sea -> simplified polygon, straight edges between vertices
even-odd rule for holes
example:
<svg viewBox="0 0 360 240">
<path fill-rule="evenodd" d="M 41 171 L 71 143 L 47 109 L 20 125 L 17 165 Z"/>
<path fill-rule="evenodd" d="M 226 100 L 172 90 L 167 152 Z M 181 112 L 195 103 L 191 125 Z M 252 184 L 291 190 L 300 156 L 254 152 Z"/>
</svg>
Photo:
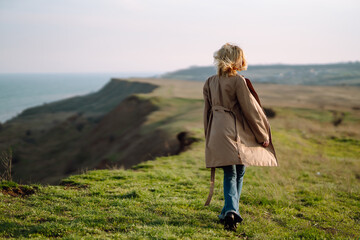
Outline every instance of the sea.
<svg viewBox="0 0 360 240">
<path fill-rule="evenodd" d="M 150 72 L 122 72 L 118 73 L 0 73 L 0 122 L 3 123 L 11 119 L 19 114 L 24 110 L 28 108 L 75 96 L 83 95 L 97 91 L 103 87 L 112 78 L 148 77 L 153 77 L 158 75 L 160 73 Z"/>
</svg>

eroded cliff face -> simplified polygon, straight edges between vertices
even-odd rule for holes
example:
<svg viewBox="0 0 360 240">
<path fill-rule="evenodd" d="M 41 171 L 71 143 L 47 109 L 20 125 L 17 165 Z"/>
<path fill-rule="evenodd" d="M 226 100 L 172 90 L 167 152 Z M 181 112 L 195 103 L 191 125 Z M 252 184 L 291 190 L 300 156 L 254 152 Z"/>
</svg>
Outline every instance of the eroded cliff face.
<svg viewBox="0 0 360 240">
<path fill-rule="evenodd" d="M 128 168 L 141 162 L 153 159 L 158 156 L 177 154 L 180 144 L 177 138 L 160 129 L 155 129 L 145 134 L 141 134 L 141 128 L 150 113 L 159 109 L 149 100 L 141 99 L 136 96 L 131 96 L 126 99 L 114 109 L 102 118 L 98 124 L 81 139 L 82 143 L 79 151 L 75 158 L 70 162 L 65 170 L 67 172 L 72 172 L 76 169 L 87 167 L 99 169 L 117 167 Z"/>
<path fill-rule="evenodd" d="M 12 176 L 15 181 L 23 183 L 37 183 L 58 184 L 60 180 L 69 175 L 92 169 L 99 169 L 119 167 L 124 168 L 129 168 L 141 162 L 153 159 L 158 156 L 172 155 L 184 150 L 195 140 L 187 133 L 171 133 L 161 128 L 152 128 L 143 133 L 142 128 L 149 115 L 160 108 L 149 98 L 142 98 L 132 94 L 150 92 L 157 87 L 153 84 L 113 80 L 97 93 L 84 96 L 85 100 L 78 97 L 57 102 L 27 110 L 18 117 L 6 123 L 0 132 L 0 151 L 11 147 L 13 151 L 13 167 Z M 98 102 L 102 107 L 97 106 Z M 140 84 L 144 84 L 143 89 Z"/>
</svg>

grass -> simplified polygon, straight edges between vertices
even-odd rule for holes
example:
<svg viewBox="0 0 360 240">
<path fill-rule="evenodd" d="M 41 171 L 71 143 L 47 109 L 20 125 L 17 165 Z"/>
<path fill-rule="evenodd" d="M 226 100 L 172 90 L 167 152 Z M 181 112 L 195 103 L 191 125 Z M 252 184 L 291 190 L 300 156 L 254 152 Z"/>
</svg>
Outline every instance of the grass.
<svg viewBox="0 0 360 240">
<path fill-rule="evenodd" d="M 147 120 L 142 127 L 141 133 L 145 135 L 152 131 L 155 129 L 160 130 L 164 130 L 169 133 L 175 135 L 180 132 L 185 130 L 189 131 L 195 127 L 199 127 L 199 123 L 202 124 L 202 114 L 203 100 L 175 97 L 177 98 L 152 97 L 147 98 L 156 106 L 158 107 L 158 110 L 150 114 L 147 118 Z"/>
<path fill-rule="evenodd" d="M 158 158 L 135 166 L 130 170 L 115 169 L 90 171 L 64 179 L 61 186 L 38 186 L 36 193 L 23 197 L 13 197 L 6 194 L 0 195 L 0 238 L 24 238 L 105 239 L 223 239 L 231 238 L 250 239 L 356 239 L 360 237 L 360 185 L 359 140 L 347 137 L 329 137 L 324 141 L 318 141 L 318 135 L 298 129 L 279 129 L 272 130 L 280 166 L 275 168 L 262 167 L 248 167 L 245 174 L 243 191 L 240 203 L 240 212 L 245 220 L 235 233 L 224 231 L 217 218 L 223 204 L 222 187 L 222 170 L 217 171 L 213 201 L 209 207 L 204 206 L 209 187 L 210 171 L 204 167 L 204 141 L 193 144 L 190 150 L 179 155 Z M 191 129 L 200 137 L 202 129 Z"/>
<path fill-rule="evenodd" d="M 141 127 L 141 134 L 145 135 L 157 129 L 165 130 L 170 133 L 177 133 L 184 130 L 192 132 L 200 141 L 193 144 L 189 150 L 178 155 L 162 157 L 139 164 L 128 170 L 118 169 L 89 171 L 63 179 L 60 185 L 21 185 L 8 181 L 0 183 L 0 238 L 22 238 L 45 239 L 53 238 L 74 239 L 229 239 L 233 238 L 246 239 L 359 239 L 360 225 L 360 115 L 356 112 L 345 112 L 344 121 L 337 127 L 332 125 L 333 115 L 329 110 L 282 107 L 273 107 L 277 114 L 271 121 L 274 143 L 279 161 L 280 167 L 248 167 L 245 174 L 243 190 L 240 202 L 240 212 L 244 220 L 236 232 L 226 232 L 216 218 L 223 206 L 222 177 L 222 169 L 217 170 L 214 197 L 209 207 L 204 206 L 209 188 L 210 170 L 205 168 L 204 157 L 204 142 L 202 124 L 202 100 L 181 95 L 177 88 L 160 88 L 155 91 L 169 90 L 169 96 L 139 95 L 145 99 L 150 99 L 159 109 L 151 113 Z M 10 192 L 20 192 L 21 188 L 29 194 L 9 195 Z"/>
</svg>

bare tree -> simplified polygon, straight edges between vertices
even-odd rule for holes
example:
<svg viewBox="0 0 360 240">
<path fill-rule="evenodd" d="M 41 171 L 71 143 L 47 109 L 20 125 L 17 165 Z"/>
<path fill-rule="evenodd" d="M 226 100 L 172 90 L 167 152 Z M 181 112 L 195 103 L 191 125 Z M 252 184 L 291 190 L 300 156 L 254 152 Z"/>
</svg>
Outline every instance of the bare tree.
<svg viewBox="0 0 360 240">
<path fill-rule="evenodd" d="M 4 180 L 11 181 L 12 179 L 11 175 L 12 161 L 12 150 L 10 147 L 9 149 L 2 151 L 0 155 L 0 180 Z"/>
</svg>

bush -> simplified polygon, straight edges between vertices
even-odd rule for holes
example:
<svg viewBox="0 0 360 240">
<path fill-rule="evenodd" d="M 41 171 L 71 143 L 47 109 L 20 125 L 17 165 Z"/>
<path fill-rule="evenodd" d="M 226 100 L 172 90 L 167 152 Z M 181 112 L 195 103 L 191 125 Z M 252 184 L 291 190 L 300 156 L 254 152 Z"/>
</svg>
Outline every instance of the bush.
<svg viewBox="0 0 360 240">
<path fill-rule="evenodd" d="M 274 118 L 276 115 L 276 113 L 273 109 L 269 108 L 263 108 L 265 113 L 268 118 Z"/>
<path fill-rule="evenodd" d="M 339 126 L 342 122 L 344 118 L 345 114 L 342 112 L 332 111 L 333 115 L 333 119 L 332 122 L 335 127 Z"/>
<path fill-rule="evenodd" d="M 85 126 L 85 124 L 81 122 L 76 124 L 76 128 L 80 133 L 82 131 Z"/>
</svg>

